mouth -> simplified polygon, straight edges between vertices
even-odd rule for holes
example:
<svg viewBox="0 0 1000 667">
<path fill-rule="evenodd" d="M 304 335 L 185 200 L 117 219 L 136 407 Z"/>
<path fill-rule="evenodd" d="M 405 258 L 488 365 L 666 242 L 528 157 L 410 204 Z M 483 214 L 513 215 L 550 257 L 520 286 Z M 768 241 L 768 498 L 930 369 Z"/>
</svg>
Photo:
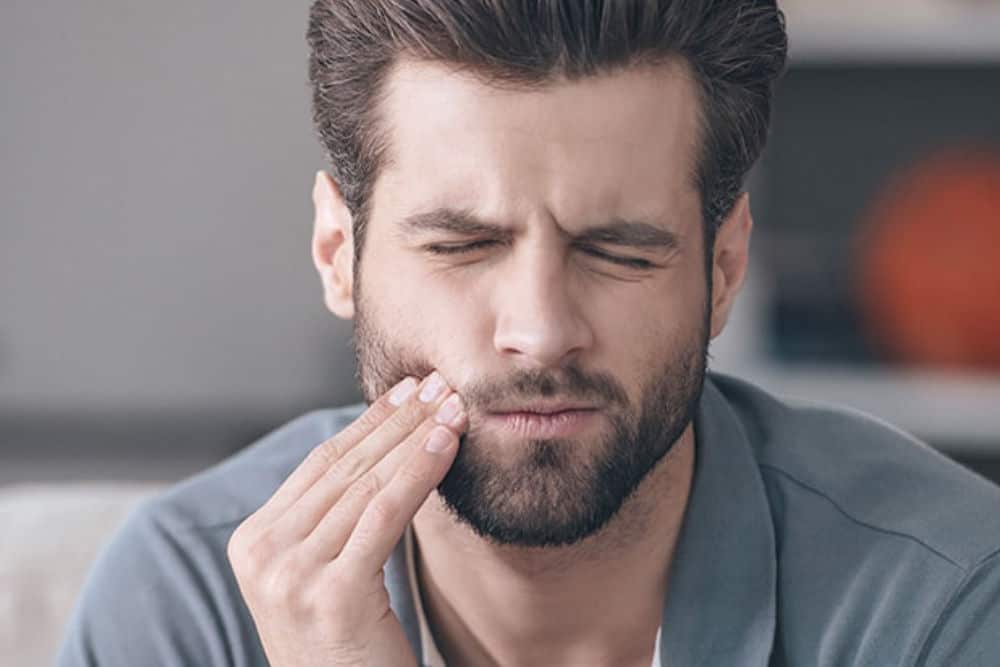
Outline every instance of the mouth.
<svg viewBox="0 0 1000 667">
<path fill-rule="evenodd" d="M 521 437 L 539 439 L 572 437 L 579 434 L 597 422 L 601 415 L 601 411 L 593 406 L 578 404 L 552 404 L 546 405 L 536 404 L 530 405 L 506 407 L 502 410 L 488 412 L 484 415 L 486 425 Z"/>
</svg>

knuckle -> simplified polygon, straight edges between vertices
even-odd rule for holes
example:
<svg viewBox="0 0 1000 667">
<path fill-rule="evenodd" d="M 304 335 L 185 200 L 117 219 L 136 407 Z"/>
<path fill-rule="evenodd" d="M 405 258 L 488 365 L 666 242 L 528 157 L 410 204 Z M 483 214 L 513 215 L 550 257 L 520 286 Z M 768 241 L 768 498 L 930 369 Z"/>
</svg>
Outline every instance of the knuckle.
<svg viewBox="0 0 1000 667">
<path fill-rule="evenodd" d="M 227 557 L 234 569 L 238 573 L 252 569 L 252 562 L 250 546 L 254 543 L 254 537 L 252 533 L 245 522 L 235 528 L 228 541 L 226 550 Z"/>
<path fill-rule="evenodd" d="M 240 524 L 230 536 L 227 542 L 226 549 L 227 560 L 234 566 L 242 561 L 243 551 L 243 536 L 240 530 L 244 524 Z"/>
<path fill-rule="evenodd" d="M 239 535 L 242 540 L 255 534 L 262 526 L 266 526 L 266 520 L 263 515 L 264 514 L 266 505 L 263 505 L 246 516 L 237 526 L 234 531 L 234 536 Z"/>
<path fill-rule="evenodd" d="M 394 432 L 399 431 L 407 432 L 416 427 L 431 411 L 435 404 L 433 403 L 425 403 L 421 401 L 410 401 L 388 417 L 386 421 Z"/>
<path fill-rule="evenodd" d="M 362 478 L 367 467 L 366 463 L 360 455 L 349 455 L 342 458 L 332 465 L 329 474 L 337 478 L 350 481 Z"/>
<path fill-rule="evenodd" d="M 347 491 L 352 500 L 357 499 L 362 501 L 366 504 L 372 501 L 382 489 L 383 485 L 378 476 L 371 472 L 356 480 Z"/>
<path fill-rule="evenodd" d="M 296 604 L 293 598 L 293 589 L 288 580 L 277 576 L 269 577 L 258 594 L 259 598 L 270 608 L 282 608 L 287 609 L 292 607 Z"/>
<path fill-rule="evenodd" d="M 308 586 L 305 585 L 307 578 L 305 568 L 294 555 L 289 555 L 277 562 L 273 570 L 266 579 L 266 584 L 262 593 L 265 600 L 271 605 L 294 609 L 305 609 L 309 607 Z"/>
<path fill-rule="evenodd" d="M 347 449 L 345 440 L 340 437 L 335 437 L 321 443 L 312 449 L 309 455 L 326 467 L 330 467 L 336 464 L 343 456 Z"/>
<path fill-rule="evenodd" d="M 383 423 L 392 413 L 391 408 L 393 407 L 384 398 L 380 398 L 359 416 L 351 425 L 351 430 L 359 433 L 358 434 L 370 432 Z"/>
<path fill-rule="evenodd" d="M 371 513 L 371 517 L 373 528 L 373 532 L 378 533 L 383 529 L 393 524 L 396 519 L 402 511 L 400 505 L 389 497 L 383 494 L 373 500 L 368 509 Z"/>
<path fill-rule="evenodd" d="M 423 487 L 429 483 L 430 473 L 423 467 L 410 462 L 410 464 L 403 467 L 397 472 L 399 478 L 399 482 L 406 488 Z"/>
<path fill-rule="evenodd" d="M 258 576 L 272 564 L 276 552 L 274 536 L 270 531 L 266 531 L 262 534 L 248 539 L 242 538 L 238 540 L 238 545 L 235 555 L 241 572 L 251 578 Z"/>
</svg>

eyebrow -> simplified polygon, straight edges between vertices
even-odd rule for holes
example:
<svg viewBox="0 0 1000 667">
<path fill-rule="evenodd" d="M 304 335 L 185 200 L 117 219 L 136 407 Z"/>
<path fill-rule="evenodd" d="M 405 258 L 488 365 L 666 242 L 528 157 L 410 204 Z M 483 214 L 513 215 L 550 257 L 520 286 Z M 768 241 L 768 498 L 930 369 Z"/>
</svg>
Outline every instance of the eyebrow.
<svg viewBox="0 0 1000 667">
<path fill-rule="evenodd" d="M 608 244 L 643 249 L 657 249 L 676 250 L 680 244 L 678 235 L 657 225 L 643 221 L 615 218 L 605 223 L 588 228 L 574 237 L 577 241 Z M 404 218 L 401 223 L 404 233 L 413 234 L 424 232 L 442 232 L 468 236 L 486 236 L 508 240 L 513 236 L 513 231 L 507 227 L 484 220 L 468 210 L 442 207 L 427 212 L 412 214 Z"/>
</svg>

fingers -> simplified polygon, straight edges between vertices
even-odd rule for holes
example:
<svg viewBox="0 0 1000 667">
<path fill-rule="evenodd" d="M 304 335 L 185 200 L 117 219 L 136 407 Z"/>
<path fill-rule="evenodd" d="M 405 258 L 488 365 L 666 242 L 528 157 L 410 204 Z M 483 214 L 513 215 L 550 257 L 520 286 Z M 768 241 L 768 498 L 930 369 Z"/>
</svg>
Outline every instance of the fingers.
<svg viewBox="0 0 1000 667">
<path fill-rule="evenodd" d="M 420 440 L 420 444 L 386 485 L 364 509 L 356 526 L 331 567 L 343 568 L 344 576 L 348 578 L 373 576 L 386 563 L 408 524 L 434 488 L 441 482 L 454 460 L 458 447 L 459 434 L 444 425 L 436 425 Z"/>
<path fill-rule="evenodd" d="M 260 509 L 254 513 L 253 522 L 264 524 L 270 523 L 286 512 L 316 481 L 326 473 L 330 466 L 381 425 L 385 420 L 399 409 L 401 404 L 418 388 L 417 380 L 408 376 L 375 401 L 350 425 L 314 448 Z"/>
<path fill-rule="evenodd" d="M 385 664 L 388 655 L 413 662 L 404 633 L 393 613 L 381 572 L 408 523 L 453 462 L 460 432 L 466 428 L 467 419 L 459 396 L 448 388 L 436 372 L 419 385 L 413 380 L 402 382 L 395 401 L 384 395 L 348 427 L 313 450 L 262 508 L 236 527 L 226 551 L 241 592 L 261 635 L 261 641 L 272 662 L 293 662 L 307 654 L 326 651 L 325 663 L 348 657 L 351 663 Z M 348 548 L 353 556 L 341 559 Z"/>
<path fill-rule="evenodd" d="M 346 451 L 326 469 L 323 473 L 281 516 L 276 523 L 274 537 L 280 543 L 289 544 L 304 540 L 340 500 L 346 491 L 391 451 L 401 445 L 452 393 L 439 374 L 433 372 L 403 404 L 357 444 Z"/>
<path fill-rule="evenodd" d="M 399 475 L 407 475 L 406 467 L 434 431 L 440 430 L 457 442 L 459 436 L 466 426 L 466 417 L 458 394 L 451 394 L 434 416 L 426 419 L 401 443 L 390 451 L 373 467 L 346 490 L 333 508 L 324 515 L 316 527 L 304 541 L 303 546 L 309 553 L 308 560 L 328 562 L 338 556 L 350 537 L 362 515 L 372 502 L 383 502 L 378 499 Z M 440 480 L 425 488 L 417 488 L 414 492 L 420 494 L 406 522 L 410 520 L 421 504 Z M 443 465 L 442 478 L 451 463 L 450 457 Z"/>
</svg>

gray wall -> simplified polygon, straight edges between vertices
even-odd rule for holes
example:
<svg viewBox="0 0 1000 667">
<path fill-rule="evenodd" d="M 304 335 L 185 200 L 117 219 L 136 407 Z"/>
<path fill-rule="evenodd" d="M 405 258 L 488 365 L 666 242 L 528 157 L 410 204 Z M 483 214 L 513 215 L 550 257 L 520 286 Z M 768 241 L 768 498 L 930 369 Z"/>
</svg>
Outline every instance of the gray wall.
<svg viewBox="0 0 1000 667">
<path fill-rule="evenodd" d="M 0 485 L 30 479 L 109 478 L 173 479 L 202 468 L 298 413 L 357 401 L 349 326 L 326 312 L 310 257 L 312 179 L 325 160 L 311 129 L 305 37 L 309 1 L 228 3 L 181 0 L 165 2 L 6 0 L 0 8 L 0 380 Z"/>
<path fill-rule="evenodd" d="M 348 326 L 325 311 L 309 254 L 312 175 L 324 162 L 310 125 L 304 34 L 308 2 L 165 2 L 5 0 L 0 11 L 0 282 L 0 419 L 42 414 L 110 415 L 207 413 L 254 414 L 262 420 L 355 400 Z"/>
<path fill-rule="evenodd" d="M 314 171 L 324 163 L 311 129 L 305 36 L 308 2 L 166 2 L 3 0 L 0 13 L 0 485 L 17 479 L 86 477 L 175 478 L 246 444 L 265 430 L 307 410 L 356 401 L 348 326 L 326 312 L 310 259 L 311 209 L 309 194 Z M 713 345 L 716 369 L 749 370 L 756 381 L 768 379 L 750 362 L 764 355 L 769 275 L 766 266 L 752 275 L 725 335 Z M 829 390 L 826 370 L 806 374 L 790 385 L 779 378 L 764 386 L 817 398 L 858 398 L 853 404 L 923 434 L 927 419 L 913 421 L 913 402 L 900 400 L 900 391 L 854 391 L 871 385 L 867 376 Z M 767 240 L 767 202 L 754 187 L 758 228 L 754 247 Z M 805 124 L 821 124 L 810 105 L 796 103 L 788 90 L 781 109 L 805 113 Z M 780 127 L 769 163 L 781 162 Z M 939 442 L 962 441 L 961 433 L 940 432 Z M 781 192 L 795 192 L 794 168 Z"/>
</svg>

